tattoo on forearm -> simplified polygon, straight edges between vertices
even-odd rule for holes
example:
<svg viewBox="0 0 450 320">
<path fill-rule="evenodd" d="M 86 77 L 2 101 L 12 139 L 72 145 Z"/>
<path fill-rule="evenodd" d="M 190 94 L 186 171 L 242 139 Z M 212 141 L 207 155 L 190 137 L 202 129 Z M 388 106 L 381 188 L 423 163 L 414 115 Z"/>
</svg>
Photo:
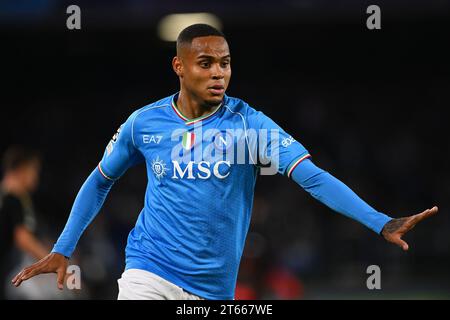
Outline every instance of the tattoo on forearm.
<svg viewBox="0 0 450 320">
<path fill-rule="evenodd" d="M 390 233 L 392 233 L 396 231 L 405 223 L 408 218 L 400 218 L 398 219 L 394 219 L 390 221 L 384 226 L 384 230 L 383 231 Z"/>
</svg>

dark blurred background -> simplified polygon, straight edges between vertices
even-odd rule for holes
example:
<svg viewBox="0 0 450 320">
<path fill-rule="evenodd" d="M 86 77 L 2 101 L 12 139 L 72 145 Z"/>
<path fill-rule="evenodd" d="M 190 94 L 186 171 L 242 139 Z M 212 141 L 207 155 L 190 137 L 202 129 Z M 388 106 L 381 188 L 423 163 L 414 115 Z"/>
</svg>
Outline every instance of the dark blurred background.
<svg viewBox="0 0 450 320">
<path fill-rule="evenodd" d="M 108 142 L 119 126 L 135 109 L 178 91 L 178 80 L 171 68 L 171 60 L 175 53 L 174 43 L 161 40 L 157 33 L 159 21 L 168 13 L 209 12 L 220 19 L 231 49 L 233 75 L 227 94 L 241 98 L 265 113 L 308 148 L 316 164 L 339 178 L 376 209 L 395 217 L 411 215 L 437 204 L 441 208 L 438 215 L 420 225 L 405 237 L 411 248 L 406 254 L 363 226 L 332 211 L 314 199 L 293 182 L 282 176 L 263 176 L 258 179 L 253 216 L 239 275 L 237 298 L 276 299 L 379 298 L 450 298 L 450 221 L 448 209 L 450 190 L 449 151 L 450 61 L 450 1 L 379 1 L 375 3 L 363 1 L 294 0 L 286 1 L 173 1 L 104 1 L 8 0 L 0 2 L 1 72 L 4 83 L 1 88 L 0 156 L 9 145 L 19 144 L 38 148 L 44 156 L 41 185 L 34 197 L 39 223 L 38 234 L 50 243 L 54 242 L 63 228 L 78 190 L 100 159 Z M 100 213 L 81 239 L 73 261 L 81 266 L 83 289 L 71 298 L 115 299 L 118 293 L 116 282 L 123 270 L 126 239 L 142 206 L 146 182 L 145 168 L 141 166 L 130 170 L 114 187 Z M 71 3 L 81 7 L 81 30 L 68 30 L 66 9 Z M 381 30 L 368 30 L 366 9 L 372 3 L 381 7 Z M 366 268 L 373 264 L 381 266 L 381 290 L 368 290 Z"/>
</svg>

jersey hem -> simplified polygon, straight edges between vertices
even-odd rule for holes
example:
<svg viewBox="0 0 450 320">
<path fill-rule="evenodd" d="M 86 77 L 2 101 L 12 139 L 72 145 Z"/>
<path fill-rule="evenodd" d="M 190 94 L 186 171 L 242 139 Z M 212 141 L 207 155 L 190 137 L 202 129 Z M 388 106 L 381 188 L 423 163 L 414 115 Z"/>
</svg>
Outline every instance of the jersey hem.
<svg viewBox="0 0 450 320">
<path fill-rule="evenodd" d="M 227 296 L 221 296 L 213 295 L 209 293 L 193 288 L 186 283 L 183 283 L 170 275 L 164 272 L 160 269 L 156 267 L 136 261 L 126 263 L 125 270 L 132 269 L 139 269 L 147 271 L 153 273 L 162 278 L 166 280 L 188 292 L 196 295 L 202 298 L 209 300 L 233 300 L 233 297 Z"/>
</svg>

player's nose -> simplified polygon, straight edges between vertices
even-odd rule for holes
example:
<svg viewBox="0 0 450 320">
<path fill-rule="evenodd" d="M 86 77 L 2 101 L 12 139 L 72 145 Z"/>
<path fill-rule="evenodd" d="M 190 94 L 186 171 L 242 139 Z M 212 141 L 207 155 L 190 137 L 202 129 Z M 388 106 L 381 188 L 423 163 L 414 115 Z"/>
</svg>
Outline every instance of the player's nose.
<svg viewBox="0 0 450 320">
<path fill-rule="evenodd" d="M 220 79 L 224 78 L 224 72 L 220 65 L 218 64 L 213 64 L 215 65 L 211 68 L 212 76 L 213 79 Z"/>
</svg>

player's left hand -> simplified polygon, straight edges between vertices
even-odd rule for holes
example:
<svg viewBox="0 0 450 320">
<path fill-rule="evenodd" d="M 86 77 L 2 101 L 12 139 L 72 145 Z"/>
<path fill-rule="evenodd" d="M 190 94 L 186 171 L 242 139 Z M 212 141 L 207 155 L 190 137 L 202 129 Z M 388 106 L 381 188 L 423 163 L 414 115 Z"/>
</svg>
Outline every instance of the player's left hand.
<svg viewBox="0 0 450 320">
<path fill-rule="evenodd" d="M 435 206 L 432 208 L 424 211 L 418 214 L 411 216 L 402 218 L 394 219 L 388 222 L 383 228 L 381 233 L 384 238 L 388 241 L 398 245 L 404 250 L 408 250 L 409 246 L 405 241 L 401 239 L 402 236 L 413 228 L 416 224 L 425 219 L 437 213 L 439 207 Z"/>
</svg>

